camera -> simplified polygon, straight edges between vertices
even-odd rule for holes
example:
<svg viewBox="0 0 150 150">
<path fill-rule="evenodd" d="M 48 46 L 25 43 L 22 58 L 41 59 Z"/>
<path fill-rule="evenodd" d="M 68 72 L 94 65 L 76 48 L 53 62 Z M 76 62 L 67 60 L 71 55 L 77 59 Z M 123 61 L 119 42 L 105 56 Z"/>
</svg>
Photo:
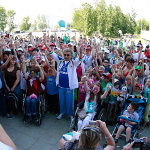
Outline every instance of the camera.
<svg viewBox="0 0 150 150">
<path fill-rule="evenodd" d="M 140 139 L 134 138 L 134 143 L 132 147 L 133 148 L 141 148 L 142 146 L 145 142 L 145 140 L 144 139 Z"/>
<path fill-rule="evenodd" d="M 89 121 L 89 125 L 95 125 L 99 126 L 98 122 L 94 121 Z"/>
</svg>

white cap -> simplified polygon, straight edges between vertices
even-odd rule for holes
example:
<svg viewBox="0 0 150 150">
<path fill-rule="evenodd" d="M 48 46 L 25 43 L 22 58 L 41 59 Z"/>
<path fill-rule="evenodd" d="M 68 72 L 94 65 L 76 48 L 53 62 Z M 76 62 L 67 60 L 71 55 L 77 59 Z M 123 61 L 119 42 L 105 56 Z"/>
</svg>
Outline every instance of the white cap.
<svg viewBox="0 0 150 150">
<path fill-rule="evenodd" d="M 73 45 L 74 44 L 70 42 L 70 43 L 67 44 L 73 46 Z"/>
<path fill-rule="evenodd" d="M 33 47 L 33 45 L 31 44 L 29 44 L 28 47 L 30 46 Z"/>
<path fill-rule="evenodd" d="M 22 51 L 23 53 L 23 49 L 22 48 L 18 48 L 17 51 Z"/>
<path fill-rule="evenodd" d="M 110 53 L 110 51 L 108 50 L 103 51 L 106 53 Z"/>
<path fill-rule="evenodd" d="M 115 78 L 114 81 L 114 83 L 118 82 L 119 80 Z"/>
<path fill-rule="evenodd" d="M 6 51 L 11 52 L 11 50 L 7 48 L 3 51 Z"/>
</svg>

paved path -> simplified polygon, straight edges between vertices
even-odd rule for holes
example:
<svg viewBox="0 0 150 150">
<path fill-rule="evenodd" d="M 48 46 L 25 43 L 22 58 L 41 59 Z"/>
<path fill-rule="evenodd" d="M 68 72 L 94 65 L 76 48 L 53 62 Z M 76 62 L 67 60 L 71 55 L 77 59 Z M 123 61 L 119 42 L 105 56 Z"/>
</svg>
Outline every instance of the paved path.
<svg viewBox="0 0 150 150">
<path fill-rule="evenodd" d="M 67 132 L 69 127 L 70 121 L 70 119 L 66 118 L 62 118 L 61 120 L 57 120 L 55 115 L 51 114 L 45 114 L 47 115 L 43 118 L 41 126 L 39 126 L 33 123 L 25 124 L 23 122 L 23 117 L 21 116 L 15 116 L 11 119 L 10 119 L 0 116 L 0 122 L 4 128 L 8 135 L 9 135 L 16 145 L 18 149 L 19 150 L 58 150 L 59 148 L 59 140 L 65 132 L 66 134 Z M 150 127 L 146 129 L 142 135 L 142 137 L 144 136 L 148 136 L 150 140 Z M 123 146 L 125 142 L 125 138 L 121 138 L 118 143 L 118 145 Z M 109 130 L 112 132 L 114 127 L 112 126 L 108 126 Z M 104 137 L 103 135 L 102 137 L 103 141 L 102 144 L 105 142 Z M 117 148 L 115 149 L 119 149 L 121 148 Z"/>
</svg>

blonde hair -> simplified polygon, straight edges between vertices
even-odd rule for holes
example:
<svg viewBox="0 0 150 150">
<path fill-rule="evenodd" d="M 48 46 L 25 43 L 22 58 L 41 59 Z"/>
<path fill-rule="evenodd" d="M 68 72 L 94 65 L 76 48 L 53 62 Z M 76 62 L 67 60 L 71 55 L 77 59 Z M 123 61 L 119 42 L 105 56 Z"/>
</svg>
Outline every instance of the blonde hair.
<svg viewBox="0 0 150 150">
<path fill-rule="evenodd" d="M 83 150 L 85 148 L 92 148 L 92 150 L 97 150 L 98 147 L 101 141 L 101 134 L 96 131 L 91 129 L 85 130 L 83 129 L 80 136 L 79 145 L 79 150 Z M 88 125 L 85 127 L 97 128 L 99 131 L 99 128 L 97 126 L 93 125 Z"/>
</svg>

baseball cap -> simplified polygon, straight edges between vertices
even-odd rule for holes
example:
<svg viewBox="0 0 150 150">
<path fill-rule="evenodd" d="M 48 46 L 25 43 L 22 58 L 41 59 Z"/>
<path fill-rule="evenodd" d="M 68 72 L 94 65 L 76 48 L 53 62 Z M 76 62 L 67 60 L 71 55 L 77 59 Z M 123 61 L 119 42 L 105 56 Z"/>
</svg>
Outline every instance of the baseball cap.
<svg viewBox="0 0 150 150">
<path fill-rule="evenodd" d="M 137 85 L 134 85 L 140 87 L 141 91 L 142 89 L 142 84 L 138 83 L 135 84 Z"/>
<path fill-rule="evenodd" d="M 35 48 L 31 47 L 27 50 L 31 51 Z"/>
<path fill-rule="evenodd" d="M 92 48 L 88 47 L 85 49 L 91 51 L 91 49 Z"/>
<path fill-rule="evenodd" d="M 4 51 L 12 52 L 11 51 L 11 49 L 6 48 Z"/>
<path fill-rule="evenodd" d="M 119 80 L 115 78 L 114 81 L 114 83 L 118 82 Z"/>
<path fill-rule="evenodd" d="M 68 47 L 69 45 L 73 46 L 73 43 L 69 42 L 71 43 L 68 43 Z"/>
<path fill-rule="evenodd" d="M 141 70 L 142 68 L 142 66 L 138 65 L 134 68 L 137 70 Z"/>
<path fill-rule="evenodd" d="M 137 47 L 141 47 L 141 44 L 137 44 L 136 48 Z"/>
<path fill-rule="evenodd" d="M 63 46 L 67 48 L 69 46 L 67 44 L 63 44 L 65 45 Z"/>
<path fill-rule="evenodd" d="M 111 78 L 111 74 L 109 73 L 103 73 L 103 75 L 109 78 L 110 81 Z"/>
<path fill-rule="evenodd" d="M 47 48 L 46 47 L 42 47 L 42 50 L 46 50 Z"/>
<path fill-rule="evenodd" d="M 33 45 L 31 44 L 29 44 L 28 47 L 33 47 Z"/>
<path fill-rule="evenodd" d="M 55 46 L 55 44 L 54 43 L 50 43 L 50 46 Z"/>
<path fill-rule="evenodd" d="M 108 50 L 103 51 L 106 53 L 110 53 L 110 51 Z"/>
<path fill-rule="evenodd" d="M 43 44 L 39 44 L 38 47 L 43 47 Z"/>
<path fill-rule="evenodd" d="M 23 53 L 23 49 L 22 48 L 18 48 L 17 51 L 22 51 Z"/>
</svg>

